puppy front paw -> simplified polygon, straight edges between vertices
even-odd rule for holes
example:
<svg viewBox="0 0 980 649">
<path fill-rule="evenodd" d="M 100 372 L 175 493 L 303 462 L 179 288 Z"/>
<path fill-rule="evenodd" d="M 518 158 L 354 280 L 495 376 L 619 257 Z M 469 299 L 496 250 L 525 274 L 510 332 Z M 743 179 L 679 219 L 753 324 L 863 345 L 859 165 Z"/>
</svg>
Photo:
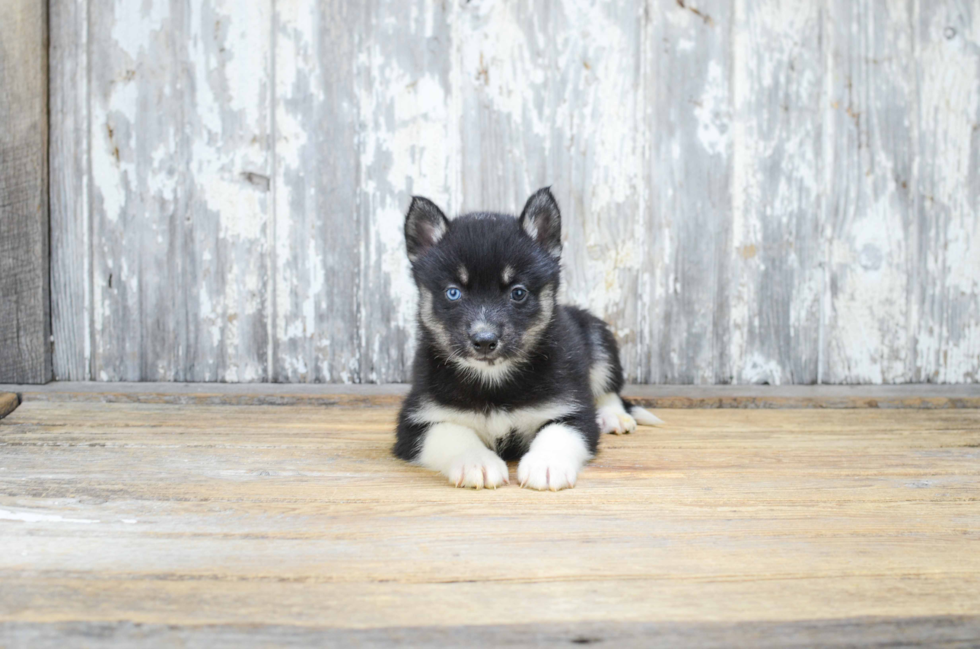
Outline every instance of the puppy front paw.
<svg viewBox="0 0 980 649">
<path fill-rule="evenodd" d="M 521 460 L 518 467 L 518 480 L 521 487 L 528 487 L 533 489 L 557 491 L 575 486 L 578 472 L 581 467 L 581 462 L 577 462 L 567 458 L 551 456 L 545 453 L 532 450 L 525 455 Z"/>
<path fill-rule="evenodd" d="M 495 488 L 508 482 L 508 467 L 502 459 L 490 450 L 483 449 L 464 453 L 454 458 L 447 473 L 449 481 L 457 487 L 473 488 L 477 489 L 488 488 Z"/>
</svg>

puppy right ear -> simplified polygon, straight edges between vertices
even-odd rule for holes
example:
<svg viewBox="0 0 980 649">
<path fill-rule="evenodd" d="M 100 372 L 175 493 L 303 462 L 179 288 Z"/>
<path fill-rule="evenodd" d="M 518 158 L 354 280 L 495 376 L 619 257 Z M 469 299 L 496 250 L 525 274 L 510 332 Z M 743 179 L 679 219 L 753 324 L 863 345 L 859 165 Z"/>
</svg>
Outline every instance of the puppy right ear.
<svg viewBox="0 0 980 649">
<path fill-rule="evenodd" d="M 422 256 L 443 237 L 448 229 L 449 224 L 448 220 L 441 210 L 429 199 L 418 196 L 414 196 L 407 213 L 404 227 L 407 251 L 409 259 L 413 263 Z"/>
</svg>

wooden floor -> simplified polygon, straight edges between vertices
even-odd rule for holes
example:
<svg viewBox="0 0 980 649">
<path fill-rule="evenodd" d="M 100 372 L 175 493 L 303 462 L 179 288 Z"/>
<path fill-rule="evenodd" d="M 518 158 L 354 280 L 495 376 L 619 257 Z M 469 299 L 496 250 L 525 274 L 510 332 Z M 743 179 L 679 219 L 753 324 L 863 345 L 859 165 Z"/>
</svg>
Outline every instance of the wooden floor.
<svg viewBox="0 0 980 649">
<path fill-rule="evenodd" d="M 368 646 L 450 644 L 767 645 L 922 644 L 932 646 L 974 646 L 980 642 L 980 410 L 657 410 L 667 425 L 604 439 L 600 453 L 571 491 L 539 493 L 514 486 L 488 491 L 453 489 L 438 475 L 400 463 L 389 455 L 395 410 L 388 407 L 249 406 L 30 401 L 0 421 L 0 645 L 61 646 L 66 640 L 96 646 L 125 646 L 137 641 L 180 646 L 303 645 L 332 642 Z"/>
</svg>

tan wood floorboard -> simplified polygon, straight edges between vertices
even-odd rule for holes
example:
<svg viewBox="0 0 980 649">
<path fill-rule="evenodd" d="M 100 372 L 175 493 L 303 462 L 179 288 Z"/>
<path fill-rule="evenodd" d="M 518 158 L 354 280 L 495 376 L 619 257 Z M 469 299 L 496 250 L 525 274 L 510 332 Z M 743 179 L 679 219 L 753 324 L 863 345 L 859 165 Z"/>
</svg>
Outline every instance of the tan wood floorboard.
<svg viewBox="0 0 980 649">
<path fill-rule="evenodd" d="M 0 619 L 10 630 L 28 625 L 125 622 L 171 628 L 210 625 L 363 629 L 503 625 L 788 622 L 980 615 L 980 410 L 658 410 L 667 425 L 603 439 L 601 451 L 572 491 L 540 493 L 511 486 L 489 491 L 454 489 L 436 475 L 390 457 L 394 408 L 201 405 L 35 401 L 23 404 L 0 422 Z"/>
</svg>

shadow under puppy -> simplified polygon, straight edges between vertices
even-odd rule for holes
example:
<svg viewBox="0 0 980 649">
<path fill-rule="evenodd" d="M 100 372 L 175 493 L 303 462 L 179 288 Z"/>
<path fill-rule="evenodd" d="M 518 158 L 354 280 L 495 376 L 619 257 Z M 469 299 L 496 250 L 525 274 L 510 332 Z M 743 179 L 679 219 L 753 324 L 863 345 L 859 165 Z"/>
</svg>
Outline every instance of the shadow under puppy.
<svg viewBox="0 0 980 649">
<path fill-rule="evenodd" d="M 495 213 L 472 213 L 450 221 L 432 201 L 414 196 L 404 224 L 407 249 L 419 295 L 419 340 L 413 368 L 412 388 L 399 414 L 394 453 L 399 457 L 442 473 L 457 487 L 494 488 L 509 481 L 506 460 L 519 460 L 517 476 L 522 487 L 556 490 L 573 487 L 583 465 L 595 454 L 600 432 L 629 433 L 639 424 L 652 425 L 661 421 L 644 409 L 630 404 L 618 396 L 624 384 L 616 340 L 603 322 L 582 309 L 556 304 L 560 278 L 561 229 L 559 208 L 548 187 L 533 193 L 519 218 Z"/>
</svg>

